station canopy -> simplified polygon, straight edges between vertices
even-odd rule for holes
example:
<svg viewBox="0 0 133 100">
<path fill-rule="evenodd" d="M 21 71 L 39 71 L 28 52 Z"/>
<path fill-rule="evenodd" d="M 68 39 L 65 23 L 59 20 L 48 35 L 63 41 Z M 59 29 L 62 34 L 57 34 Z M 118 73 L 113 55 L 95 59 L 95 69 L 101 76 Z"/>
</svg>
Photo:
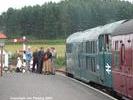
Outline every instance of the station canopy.
<svg viewBox="0 0 133 100">
<path fill-rule="evenodd" d="M 106 25 L 93 28 L 87 30 L 74 33 L 67 38 L 66 43 L 80 42 L 84 42 L 88 41 L 97 40 L 100 34 L 110 34 L 121 24 L 126 20 L 120 20 L 122 21 L 113 22 L 115 23 L 106 24 Z"/>
</svg>

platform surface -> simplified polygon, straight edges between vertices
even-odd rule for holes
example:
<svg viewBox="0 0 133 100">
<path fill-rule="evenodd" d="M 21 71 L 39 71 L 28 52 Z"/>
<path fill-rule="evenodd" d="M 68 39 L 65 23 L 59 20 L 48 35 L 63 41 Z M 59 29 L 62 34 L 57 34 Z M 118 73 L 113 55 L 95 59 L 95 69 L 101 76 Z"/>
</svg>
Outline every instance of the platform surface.
<svg viewBox="0 0 133 100">
<path fill-rule="evenodd" d="M 0 100 L 112 100 L 112 98 L 110 98 L 83 85 L 68 78 L 61 75 L 55 74 L 57 75 L 44 75 L 33 73 L 23 73 L 25 74 L 19 73 L 7 73 L 0 77 Z"/>
</svg>

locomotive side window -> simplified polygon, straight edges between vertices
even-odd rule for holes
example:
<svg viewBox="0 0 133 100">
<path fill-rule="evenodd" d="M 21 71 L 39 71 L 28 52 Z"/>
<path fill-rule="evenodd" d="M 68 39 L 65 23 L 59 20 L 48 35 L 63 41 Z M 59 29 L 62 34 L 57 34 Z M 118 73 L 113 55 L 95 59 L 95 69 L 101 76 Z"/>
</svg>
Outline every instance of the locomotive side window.
<svg viewBox="0 0 133 100">
<path fill-rule="evenodd" d="M 114 58 L 114 66 L 118 68 L 119 66 L 119 52 L 118 47 L 119 43 L 118 45 L 119 42 L 118 41 L 114 41 L 115 45 Z"/>
<path fill-rule="evenodd" d="M 118 51 L 118 41 L 115 41 L 115 51 Z"/>
<path fill-rule="evenodd" d="M 96 53 L 97 50 L 96 45 L 96 41 L 89 41 L 87 42 L 86 43 L 86 53 Z"/>
<path fill-rule="evenodd" d="M 86 57 L 86 69 L 89 69 L 89 71 L 94 72 L 96 71 L 96 58 L 91 55 L 94 54 L 94 56 L 97 50 L 97 44 L 96 43 L 98 42 L 94 41 L 87 41 L 86 44 L 86 53 L 88 54 L 92 54 L 87 56 Z"/>
<path fill-rule="evenodd" d="M 123 44 L 121 44 L 121 65 L 123 65 L 125 61 L 125 45 Z"/>
<path fill-rule="evenodd" d="M 91 53 L 91 42 L 89 41 L 87 42 L 86 43 L 86 53 Z"/>
<path fill-rule="evenodd" d="M 95 41 L 93 41 L 93 53 L 96 53 L 97 51 L 97 42 Z"/>
<path fill-rule="evenodd" d="M 104 42 L 103 44 L 103 35 L 102 35 L 100 36 L 99 37 L 99 52 L 103 51 L 104 47 L 103 46 Z"/>
</svg>

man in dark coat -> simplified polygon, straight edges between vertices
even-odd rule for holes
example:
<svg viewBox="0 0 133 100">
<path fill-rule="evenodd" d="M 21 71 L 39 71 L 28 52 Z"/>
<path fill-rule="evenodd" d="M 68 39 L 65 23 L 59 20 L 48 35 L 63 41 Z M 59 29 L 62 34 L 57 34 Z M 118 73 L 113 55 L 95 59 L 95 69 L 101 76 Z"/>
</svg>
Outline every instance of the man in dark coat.
<svg viewBox="0 0 133 100">
<path fill-rule="evenodd" d="M 32 72 L 36 72 L 35 69 L 35 65 L 37 69 L 38 67 L 38 49 L 36 49 L 34 53 L 33 51 L 33 63 Z"/>
<path fill-rule="evenodd" d="M 38 63 L 37 72 L 41 74 L 42 73 L 43 61 L 44 52 L 44 48 L 42 46 L 38 52 Z"/>
</svg>

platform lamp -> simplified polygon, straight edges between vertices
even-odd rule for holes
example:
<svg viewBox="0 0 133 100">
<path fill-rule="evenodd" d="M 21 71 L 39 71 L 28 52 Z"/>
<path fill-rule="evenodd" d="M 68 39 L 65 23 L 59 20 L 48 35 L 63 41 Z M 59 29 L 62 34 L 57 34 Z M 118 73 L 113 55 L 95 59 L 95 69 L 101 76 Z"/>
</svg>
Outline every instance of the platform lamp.
<svg viewBox="0 0 133 100">
<path fill-rule="evenodd" d="M 22 40 L 23 39 L 22 43 L 23 41 L 23 51 L 27 50 L 26 49 L 26 43 L 25 45 L 26 40 L 26 36 L 23 36 Z"/>
<path fill-rule="evenodd" d="M 3 49 L 5 45 L 5 40 L 6 42 L 7 36 L 5 34 L 1 33 L 0 34 L 0 52 L 1 50 L 0 59 L 0 76 L 2 76 L 3 66 Z"/>
</svg>

